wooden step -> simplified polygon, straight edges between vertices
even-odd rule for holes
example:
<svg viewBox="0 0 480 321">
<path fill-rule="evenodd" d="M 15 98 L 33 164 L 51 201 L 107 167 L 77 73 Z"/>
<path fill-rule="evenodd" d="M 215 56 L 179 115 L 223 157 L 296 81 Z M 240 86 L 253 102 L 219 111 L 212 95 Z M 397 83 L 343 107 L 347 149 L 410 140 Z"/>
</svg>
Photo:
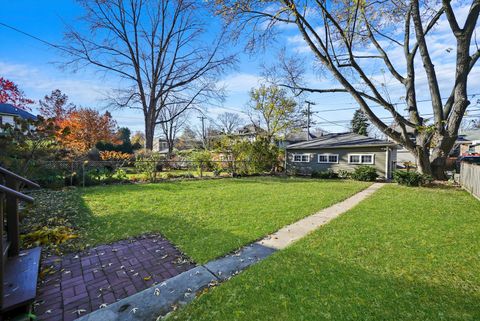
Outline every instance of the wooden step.
<svg viewBox="0 0 480 321">
<path fill-rule="evenodd" d="M 19 256 L 9 257 L 6 263 L 4 273 L 4 294 L 3 305 L 1 308 L 1 312 L 3 313 L 16 308 L 30 304 L 34 301 L 36 294 L 36 290 L 39 268 L 41 248 L 38 247 L 20 252 Z"/>
<path fill-rule="evenodd" d="M 8 251 L 10 247 L 11 242 L 7 241 L 6 238 L 3 238 L 3 257 L 5 261 L 6 262 L 8 254 Z"/>
</svg>

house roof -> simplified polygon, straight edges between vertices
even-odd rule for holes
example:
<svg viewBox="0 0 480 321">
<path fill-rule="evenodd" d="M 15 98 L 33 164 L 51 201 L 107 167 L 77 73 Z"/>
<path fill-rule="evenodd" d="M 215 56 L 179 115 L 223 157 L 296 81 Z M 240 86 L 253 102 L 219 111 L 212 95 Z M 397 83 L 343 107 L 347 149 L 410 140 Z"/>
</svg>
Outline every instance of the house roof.
<svg viewBox="0 0 480 321">
<path fill-rule="evenodd" d="M 301 132 L 295 132 L 287 134 L 284 139 L 287 142 L 295 143 L 299 142 L 306 141 L 307 135 L 307 133 L 303 131 L 299 131 Z M 317 136 L 311 133 L 309 133 L 310 139 L 316 139 L 317 137 Z"/>
<path fill-rule="evenodd" d="M 258 126 L 253 124 L 250 124 L 246 125 L 236 131 L 235 135 L 254 135 L 260 133 L 265 132 L 265 130 Z"/>
<path fill-rule="evenodd" d="M 287 146 L 287 149 L 311 149 L 334 148 L 344 148 L 361 147 L 384 146 L 396 146 L 396 144 L 385 140 L 380 140 L 373 138 L 353 133 L 347 132 L 349 133 L 334 133 L 325 135 L 313 140 L 298 143 Z"/>
<path fill-rule="evenodd" d="M 475 141 L 480 140 L 480 129 L 476 129 L 472 130 L 468 130 L 461 133 L 463 134 L 459 135 L 459 140 L 460 138 L 464 141 Z"/>
<path fill-rule="evenodd" d="M 4 114 L 16 116 L 29 120 L 35 120 L 38 118 L 32 114 L 13 105 L 9 104 L 0 104 L 0 114 Z"/>
</svg>

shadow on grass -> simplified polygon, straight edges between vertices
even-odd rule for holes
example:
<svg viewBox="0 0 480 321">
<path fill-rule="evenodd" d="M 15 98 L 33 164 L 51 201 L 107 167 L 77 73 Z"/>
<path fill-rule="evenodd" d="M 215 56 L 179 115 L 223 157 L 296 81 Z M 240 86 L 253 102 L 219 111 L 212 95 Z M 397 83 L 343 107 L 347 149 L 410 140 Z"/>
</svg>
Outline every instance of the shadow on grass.
<svg viewBox="0 0 480 321">
<path fill-rule="evenodd" d="M 463 280 L 456 284 L 455 271 L 446 271 L 444 276 L 451 282 L 443 283 L 435 280 L 435 275 L 409 274 L 396 273 L 376 267 L 369 269 L 354 262 L 343 262 L 337 258 L 318 255 L 307 249 L 299 251 L 300 245 L 277 253 L 205 295 L 175 315 L 175 320 L 285 320 L 415 320 L 419 321 L 432 320 L 480 320 L 480 295 L 477 290 L 479 284 L 469 284 L 469 280 Z"/>
<path fill-rule="evenodd" d="M 213 228 L 197 221 L 192 221 L 183 215 L 175 216 L 162 216 L 148 210 L 138 209 L 134 211 L 119 214 L 95 215 L 80 196 L 79 205 L 83 215 L 79 225 L 82 237 L 82 241 L 86 247 L 109 243 L 135 236 L 153 233 L 160 234 L 170 241 L 184 253 L 196 261 L 202 263 L 237 249 L 250 241 L 248 237 L 239 234 L 235 234 L 223 229 Z"/>
</svg>

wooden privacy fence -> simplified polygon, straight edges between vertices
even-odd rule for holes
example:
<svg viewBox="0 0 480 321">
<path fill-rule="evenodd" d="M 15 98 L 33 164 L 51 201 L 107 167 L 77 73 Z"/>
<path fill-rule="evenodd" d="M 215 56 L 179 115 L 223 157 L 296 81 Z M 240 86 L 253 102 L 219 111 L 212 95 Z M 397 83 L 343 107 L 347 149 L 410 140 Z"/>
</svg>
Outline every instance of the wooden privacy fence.
<svg viewBox="0 0 480 321">
<path fill-rule="evenodd" d="M 460 178 L 460 182 L 461 186 L 467 190 L 475 196 L 480 199 L 480 165 L 478 164 L 466 163 L 468 162 L 461 162 Z"/>
</svg>

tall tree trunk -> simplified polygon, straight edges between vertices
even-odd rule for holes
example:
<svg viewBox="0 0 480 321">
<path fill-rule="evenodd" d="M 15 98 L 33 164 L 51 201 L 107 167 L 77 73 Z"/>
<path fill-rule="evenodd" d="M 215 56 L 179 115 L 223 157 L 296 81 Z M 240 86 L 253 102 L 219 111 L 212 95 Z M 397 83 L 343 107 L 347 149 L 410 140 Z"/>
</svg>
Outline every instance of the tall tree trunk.
<svg viewBox="0 0 480 321">
<path fill-rule="evenodd" d="M 431 174 L 435 179 L 442 180 L 446 179 L 445 173 L 446 165 L 446 156 L 442 155 L 440 155 L 436 157 L 432 155 L 431 168 Z"/>
<path fill-rule="evenodd" d="M 149 150 L 153 150 L 154 137 L 155 125 L 155 118 L 151 115 L 147 114 L 145 118 L 145 148 Z"/>
<path fill-rule="evenodd" d="M 173 151 L 174 145 L 172 141 L 168 140 L 167 139 L 168 151 L 167 158 L 170 159 L 171 159 L 173 155 Z"/>
<path fill-rule="evenodd" d="M 430 157 L 428 148 L 427 148 L 420 146 L 416 146 L 415 156 L 417 161 L 417 168 L 419 172 L 423 174 L 430 175 L 432 174 L 431 168 Z"/>
<path fill-rule="evenodd" d="M 446 167 L 446 161 L 449 154 L 456 142 L 457 136 L 449 136 L 447 132 L 446 135 L 439 138 L 435 147 L 432 151 L 430 158 L 432 171 L 432 176 L 436 179 L 442 179 L 440 180 L 446 179 L 445 173 Z"/>
</svg>

